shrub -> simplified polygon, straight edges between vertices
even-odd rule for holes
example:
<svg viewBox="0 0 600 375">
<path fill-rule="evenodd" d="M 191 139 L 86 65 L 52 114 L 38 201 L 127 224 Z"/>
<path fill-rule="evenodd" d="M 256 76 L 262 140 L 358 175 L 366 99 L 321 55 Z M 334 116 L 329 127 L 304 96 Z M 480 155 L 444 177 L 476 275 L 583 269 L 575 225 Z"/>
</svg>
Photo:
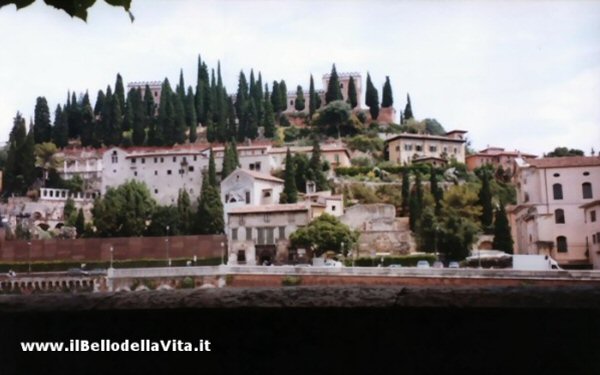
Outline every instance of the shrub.
<svg viewBox="0 0 600 375">
<path fill-rule="evenodd" d="M 285 276 L 282 280 L 282 285 L 285 286 L 297 286 L 301 284 L 302 280 L 303 279 L 299 276 Z"/>
<path fill-rule="evenodd" d="M 190 289 L 195 287 L 195 282 L 194 278 L 188 276 L 184 278 L 183 279 L 180 284 L 180 288 L 186 289 Z"/>
</svg>

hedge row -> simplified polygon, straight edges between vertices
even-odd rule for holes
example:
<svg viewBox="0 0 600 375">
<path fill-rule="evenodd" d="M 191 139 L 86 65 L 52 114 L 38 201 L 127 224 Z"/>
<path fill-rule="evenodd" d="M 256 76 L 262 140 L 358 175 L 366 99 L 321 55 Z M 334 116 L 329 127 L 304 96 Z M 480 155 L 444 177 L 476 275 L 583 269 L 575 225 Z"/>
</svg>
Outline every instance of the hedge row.
<svg viewBox="0 0 600 375">
<path fill-rule="evenodd" d="M 437 257 L 433 254 L 410 254 L 412 255 L 400 256 L 393 256 L 383 257 L 383 265 L 381 262 L 382 257 L 362 257 L 357 259 L 354 263 L 355 266 L 364 267 L 376 267 L 381 264 L 384 266 L 388 266 L 392 264 L 399 264 L 405 267 L 412 267 L 416 266 L 417 262 L 421 260 L 426 260 L 431 264 L 437 260 Z M 346 262 L 348 266 L 352 265 L 352 259 L 347 259 Z"/>
<path fill-rule="evenodd" d="M 390 166 L 388 165 L 376 167 L 391 174 L 402 174 L 407 172 L 411 172 L 418 171 L 422 174 L 429 173 L 430 167 L 426 164 L 416 164 L 408 166 Z M 349 167 L 339 167 L 334 170 L 338 176 L 354 176 L 362 174 L 366 174 L 372 171 L 375 167 L 361 166 L 353 166 Z"/>
<path fill-rule="evenodd" d="M 110 265 L 110 261 L 33 261 L 31 264 L 31 272 L 56 272 L 65 271 L 71 268 L 79 268 L 83 262 L 86 270 L 99 269 L 107 269 Z M 114 268 L 135 268 L 164 267 L 168 265 L 166 259 L 138 259 L 136 260 L 116 260 L 112 263 Z M 18 273 L 28 272 L 29 262 L 2 262 L 0 265 L 0 273 L 5 273 L 12 270 Z M 210 258 L 198 259 L 194 265 L 198 266 L 217 265 L 221 264 L 221 258 Z M 172 266 L 177 267 L 186 266 L 190 258 L 178 258 L 171 261 Z"/>
</svg>

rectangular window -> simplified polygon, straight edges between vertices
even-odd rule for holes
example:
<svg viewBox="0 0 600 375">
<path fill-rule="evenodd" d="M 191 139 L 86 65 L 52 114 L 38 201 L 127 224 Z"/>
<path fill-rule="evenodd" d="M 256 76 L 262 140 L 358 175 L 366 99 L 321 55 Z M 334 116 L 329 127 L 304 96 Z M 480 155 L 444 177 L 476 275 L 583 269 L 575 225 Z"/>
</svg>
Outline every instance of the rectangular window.
<svg viewBox="0 0 600 375">
<path fill-rule="evenodd" d="M 158 175 L 158 171 L 156 169 L 154 172 L 154 175 Z"/>
<path fill-rule="evenodd" d="M 274 236 L 274 232 L 275 228 L 273 227 L 269 227 L 271 228 L 266 228 L 267 235 L 266 242 L 267 244 L 271 245 L 275 243 Z"/>
<path fill-rule="evenodd" d="M 157 194 L 158 194 L 158 189 L 154 189 L 154 193 Z"/>
<path fill-rule="evenodd" d="M 595 222 L 596 220 L 596 211 L 594 210 L 590 212 L 590 220 L 591 222 Z"/>
<path fill-rule="evenodd" d="M 332 205 L 331 209 L 332 211 L 336 211 L 336 206 L 334 205 Z"/>
<path fill-rule="evenodd" d="M 231 234 L 232 240 L 238 240 L 238 228 L 232 228 L 231 230 Z"/>
<path fill-rule="evenodd" d="M 266 244 L 265 241 L 265 228 L 257 228 L 257 243 L 258 245 L 262 245 Z"/>
<path fill-rule="evenodd" d="M 136 162 L 136 158 L 132 158 L 131 161 L 132 164 L 135 164 Z"/>
<path fill-rule="evenodd" d="M 256 162 L 255 165 L 255 170 L 260 171 L 261 169 L 261 164 L 260 162 Z"/>
<path fill-rule="evenodd" d="M 429 146 L 429 151 L 432 152 L 437 152 L 437 147 L 435 146 Z"/>
<path fill-rule="evenodd" d="M 172 173 L 172 171 L 171 170 L 167 170 L 167 175 L 171 175 Z"/>
<path fill-rule="evenodd" d="M 164 162 L 164 158 L 162 156 L 160 159 L 161 164 L 162 163 Z"/>
<path fill-rule="evenodd" d="M 174 155 L 173 160 L 173 162 L 176 162 L 177 159 Z"/>
<path fill-rule="evenodd" d="M 416 145 L 415 148 L 416 151 L 418 152 L 422 151 L 422 146 L 420 145 Z"/>
<path fill-rule="evenodd" d="M 145 158 L 141 158 L 141 163 L 144 164 L 145 164 Z"/>
<path fill-rule="evenodd" d="M 194 162 L 195 161 L 197 161 L 197 157 L 195 154 L 193 157 Z"/>
<path fill-rule="evenodd" d="M 179 174 L 184 174 L 184 169 L 179 169 L 178 173 L 179 171 Z"/>
<path fill-rule="evenodd" d="M 245 200 L 246 204 L 250 204 L 251 203 L 250 198 L 250 192 L 246 191 L 245 194 Z"/>
<path fill-rule="evenodd" d="M 191 173 L 192 172 L 194 171 L 194 166 L 189 166 L 188 169 Z"/>
<path fill-rule="evenodd" d="M 251 227 L 247 227 L 246 230 L 246 241 L 251 241 L 252 239 L 252 229 Z"/>
<path fill-rule="evenodd" d="M 280 240 L 285 239 L 285 226 L 282 226 L 278 227 L 278 237 Z"/>
<path fill-rule="evenodd" d="M 136 171 L 134 171 L 134 176 L 137 176 L 138 174 L 138 172 Z"/>
<path fill-rule="evenodd" d="M 396 145 L 396 149 L 395 147 L 396 151 L 400 151 L 400 145 Z M 405 144 L 405 148 L 406 150 L 406 146 Z"/>
<path fill-rule="evenodd" d="M 154 163 L 157 163 L 158 162 L 158 158 L 156 157 L 154 157 Z"/>
</svg>

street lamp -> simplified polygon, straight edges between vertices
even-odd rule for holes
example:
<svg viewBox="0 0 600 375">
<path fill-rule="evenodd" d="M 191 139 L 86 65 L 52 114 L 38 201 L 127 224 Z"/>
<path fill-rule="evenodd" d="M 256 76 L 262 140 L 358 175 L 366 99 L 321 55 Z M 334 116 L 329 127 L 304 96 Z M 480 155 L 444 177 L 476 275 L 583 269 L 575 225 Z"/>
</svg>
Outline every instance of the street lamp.
<svg viewBox="0 0 600 375">
<path fill-rule="evenodd" d="M 28 273 L 31 273 L 31 242 L 29 241 L 27 242 L 28 248 Z"/>
<path fill-rule="evenodd" d="M 224 242 L 222 242 L 220 243 L 221 247 L 221 265 L 224 265 L 224 255 L 225 251 L 224 246 Z"/>
<path fill-rule="evenodd" d="M 169 238 L 169 234 L 170 226 L 168 225 L 167 224 L 165 228 L 166 230 L 166 235 L 167 235 L 165 240 L 166 248 L 166 254 L 168 265 L 168 267 L 171 267 L 170 249 Z"/>
<path fill-rule="evenodd" d="M 114 252 L 114 248 L 111 244 L 109 251 L 110 249 L 110 267 L 108 268 L 112 269 L 113 268 Z"/>
</svg>

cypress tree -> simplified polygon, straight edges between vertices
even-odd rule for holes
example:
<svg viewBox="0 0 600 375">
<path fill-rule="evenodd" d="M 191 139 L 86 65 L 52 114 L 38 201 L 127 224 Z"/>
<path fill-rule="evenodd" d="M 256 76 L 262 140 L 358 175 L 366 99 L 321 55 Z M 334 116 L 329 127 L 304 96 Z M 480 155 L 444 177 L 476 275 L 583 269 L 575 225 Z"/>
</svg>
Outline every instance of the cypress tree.
<svg viewBox="0 0 600 375">
<path fill-rule="evenodd" d="M 389 76 L 386 76 L 386 80 L 384 86 L 383 85 L 382 100 L 381 107 L 385 108 L 392 107 L 393 103 L 393 99 L 392 90 L 389 78 Z"/>
<path fill-rule="evenodd" d="M 245 120 L 247 125 L 247 134 L 246 134 L 249 139 L 255 139 L 258 135 L 258 121 L 256 108 L 253 101 L 250 101 L 248 107 Z"/>
<path fill-rule="evenodd" d="M 36 99 L 36 103 L 34 111 L 34 139 L 36 144 L 40 143 L 49 142 L 51 138 L 51 134 L 52 128 L 50 120 L 50 113 L 46 98 L 44 97 L 39 97 Z"/>
<path fill-rule="evenodd" d="M 119 109 L 119 113 L 124 113 L 125 97 L 125 92 L 123 82 L 123 80 L 120 74 L 117 74 L 115 86 L 114 96 L 118 98 L 119 102 L 118 101 Z"/>
<path fill-rule="evenodd" d="M 489 175 L 486 170 L 482 170 L 481 175 L 481 179 L 482 185 L 478 195 L 479 199 L 478 203 L 482 208 L 482 213 L 480 219 L 482 227 L 486 230 L 491 227 L 493 220 L 493 216 L 492 195 L 490 186 Z"/>
<path fill-rule="evenodd" d="M 264 102 L 264 107 L 265 109 L 263 119 L 264 137 L 272 138 L 275 134 L 275 125 L 274 114 L 271 102 L 268 100 Z"/>
<path fill-rule="evenodd" d="M 240 71 L 238 82 L 238 89 L 236 95 L 235 109 L 239 120 L 241 123 L 246 104 L 246 101 L 248 97 L 248 86 L 244 72 Z"/>
<path fill-rule="evenodd" d="M 338 75 L 336 69 L 335 64 L 333 64 L 328 83 L 325 99 L 326 105 L 333 101 L 338 100 L 343 100 L 343 96 L 340 88 L 340 84 Z"/>
<path fill-rule="evenodd" d="M 181 224 L 182 235 L 187 235 L 191 234 L 191 226 L 192 216 L 191 203 L 189 195 L 185 189 L 180 189 L 179 192 L 177 202 L 177 208 L 179 215 L 179 220 Z"/>
<path fill-rule="evenodd" d="M 372 83 L 369 73 L 367 75 L 366 104 L 368 105 L 372 121 L 376 121 L 379 113 L 379 103 L 378 92 Z"/>
<path fill-rule="evenodd" d="M 62 111 L 61 105 L 58 105 L 55 112 L 55 117 L 54 126 L 52 130 L 52 141 L 57 147 L 62 148 L 66 147 L 68 143 L 68 114 L 66 111 Z"/>
<path fill-rule="evenodd" d="M 110 129 L 111 113 L 113 100 L 113 96 L 112 91 L 110 86 L 108 86 L 106 92 L 103 102 L 103 105 L 100 116 L 100 126 L 99 130 L 100 140 L 104 145 L 109 145 Z"/>
<path fill-rule="evenodd" d="M 402 172 L 402 188 L 401 192 L 402 200 L 402 216 L 407 216 L 409 211 L 410 188 L 410 176 L 409 171 L 410 170 L 406 169 Z"/>
<path fill-rule="evenodd" d="M 145 129 L 147 122 L 147 118 L 145 106 L 142 97 L 141 90 L 137 88 L 132 95 L 131 103 L 132 111 L 132 141 L 135 146 L 142 146 L 144 143 L 146 134 Z"/>
<path fill-rule="evenodd" d="M 317 108 L 316 103 L 316 94 L 314 86 L 314 82 L 312 74 L 310 75 L 309 96 L 309 118 L 311 119 Z"/>
<path fill-rule="evenodd" d="M 205 121 L 205 107 L 204 109 L 205 102 L 204 98 L 205 92 L 205 87 L 207 83 L 208 73 L 206 69 L 206 65 L 202 64 L 201 57 L 199 54 L 198 58 L 197 71 L 197 77 L 195 97 L 195 105 L 197 120 L 204 125 Z"/>
<path fill-rule="evenodd" d="M 122 126 L 123 120 L 121 110 L 122 106 L 119 97 L 115 93 L 112 97 L 110 104 L 110 116 L 108 132 L 108 136 L 105 140 L 105 144 L 108 146 L 113 145 L 117 145 L 121 144 L 122 138 Z"/>
<path fill-rule="evenodd" d="M 409 94 L 407 92 L 407 103 L 405 107 L 404 114 L 404 120 L 408 120 L 414 118 Z"/>
<path fill-rule="evenodd" d="M 70 139 L 75 139 L 80 137 L 82 124 L 81 111 L 80 105 L 77 100 L 75 93 L 73 92 L 72 94 L 70 107 L 69 108 L 69 121 L 68 126 L 69 130 L 68 131 Z"/>
<path fill-rule="evenodd" d="M 298 111 L 303 111 L 305 108 L 305 100 L 303 91 L 302 86 L 298 85 L 297 87 L 295 105 L 295 109 Z"/>
<path fill-rule="evenodd" d="M 72 198 L 68 197 L 66 201 L 63 210 L 63 220 L 66 222 L 73 214 L 76 210 L 75 204 Z"/>
<path fill-rule="evenodd" d="M 279 100 L 281 107 L 280 111 L 286 111 L 287 109 L 287 88 L 286 84 L 284 80 L 280 80 L 279 86 L 280 100 Z"/>
<path fill-rule="evenodd" d="M 103 91 L 101 90 L 99 90 L 97 94 L 97 97 L 96 102 L 94 108 L 94 114 L 95 116 L 99 116 L 101 113 L 104 106 L 105 95 Z"/>
<path fill-rule="evenodd" d="M 232 154 L 233 158 L 233 169 L 235 169 L 240 166 L 239 158 L 237 150 L 237 146 L 234 140 L 233 142 L 233 139 L 230 145 L 231 145 Z"/>
<path fill-rule="evenodd" d="M 358 104 L 357 93 L 357 91 L 354 79 L 351 75 L 349 80 L 348 87 L 348 97 L 347 101 L 350 105 L 352 109 L 356 108 Z"/>
<path fill-rule="evenodd" d="M 195 232 L 201 234 L 219 234 L 224 232 L 224 217 L 223 206 L 218 188 L 210 185 L 210 184 L 206 175 L 202 183 L 202 192 L 198 202 L 198 209 L 196 214 L 195 227 Z"/>
<path fill-rule="evenodd" d="M 22 172 L 25 185 L 27 189 L 32 186 L 35 181 L 36 177 L 35 156 L 34 152 L 35 148 L 35 143 L 33 131 L 31 126 L 26 137 L 25 142 L 19 154 L 19 158 L 17 160 L 21 167 Z"/>
<path fill-rule="evenodd" d="M 415 184 L 410 196 L 409 205 L 410 214 L 409 219 L 409 224 L 411 231 L 416 232 L 418 228 L 418 224 L 422 214 L 423 208 L 423 193 L 421 181 L 421 175 L 417 170 L 415 173 Z"/>
<path fill-rule="evenodd" d="M 494 237 L 492 245 L 493 249 L 503 251 L 512 255 L 513 251 L 513 241 L 511 233 L 511 229 L 505 209 L 504 205 L 501 203 L 495 213 L 494 232 Z"/>
<path fill-rule="evenodd" d="M 231 139 L 236 137 L 238 131 L 236 119 L 237 119 L 235 110 L 235 106 L 231 97 L 227 97 L 227 116 L 226 135 L 226 139 L 230 140 Z"/>
<path fill-rule="evenodd" d="M 221 180 L 224 180 L 234 169 L 233 164 L 233 156 L 230 148 L 229 148 L 227 143 L 224 144 L 222 168 L 221 176 Z"/>
<path fill-rule="evenodd" d="M 123 116 L 122 131 L 128 131 L 132 129 L 133 127 L 133 115 L 132 98 L 133 94 L 136 90 L 133 88 L 128 91 L 124 110 L 125 110 Z"/>
<path fill-rule="evenodd" d="M 153 145 L 158 146 L 172 146 L 174 143 L 173 137 L 175 125 L 175 121 L 174 106 L 171 98 L 173 95 L 170 84 L 167 78 L 164 79 L 161 89 L 161 94 L 158 112 L 157 125 L 156 123 Z"/>
<path fill-rule="evenodd" d="M 173 102 L 174 116 L 174 125 L 172 139 L 173 143 L 181 144 L 185 143 L 186 139 L 186 122 L 184 106 L 180 94 L 171 96 Z"/>
<path fill-rule="evenodd" d="M 215 128 L 212 119 L 212 115 L 209 111 L 207 114 L 206 131 L 206 135 L 207 141 L 211 143 L 216 141 Z"/>
<path fill-rule="evenodd" d="M 185 102 L 186 93 L 185 89 L 185 85 L 184 81 L 183 72 L 181 68 L 180 67 L 180 71 L 179 82 L 176 88 L 176 92 L 182 102 Z"/>
<path fill-rule="evenodd" d="M 196 114 L 195 103 L 195 99 L 191 85 L 188 89 L 186 101 L 186 121 L 188 125 L 189 129 L 189 136 L 188 136 L 190 143 L 194 143 L 197 139 L 197 126 L 198 122 Z"/>
<path fill-rule="evenodd" d="M 83 98 L 81 108 L 82 119 L 81 138 L 81 143 L 83 147 L 93 146 L 94 144 L 95 123 L 93 110 L 90 101 L 87 91 Z"/>
<path fill-rule="evenodd" d="M 144 113 L 147 118 L 150 119 L 154 117 L 156 112 L 156 106 L 152 92 L 148 84 L 145 87 L 143 101 Z"/>
<path fill-rule="evenodd" d="M 316 191 L 323 191 L 328 188 L 328 184 L 325 176 L 323 172 L 323 167 L 321 159 L 321 153 L 319 141 L 316 137 L 313 141 L 313 146 L 312 153 L 309 164 L 309 167 L 312 173 L 316 187 Z"/>
<path fill-rule="evenodd" d="M 214 156 L 212 148 L 210 150 L 209 160 L 208 173 L 208 179 L 209 185 L 213 187 L 218 188 L 217 182 L 216 171 Z"/>
<path fill-rule="evenodd" d="M 294 164 L 291 153 L 289 147 L 286 154 L 285 165 L 284 190 L 280 197 L 280 203 L 296 203 L 298 199 L 298 193 L 295 178 L 295 171 Z"/>
<path fill-rule="evenodd" d="M 275 82 L 274 80 L 271 94 L 271 98 L 270 98 L 273 109 L 276 113 L 279 113 L 284 110 L 281 100 L 281 96 L 279 84 L 276 80 Z"/>
</svg>

